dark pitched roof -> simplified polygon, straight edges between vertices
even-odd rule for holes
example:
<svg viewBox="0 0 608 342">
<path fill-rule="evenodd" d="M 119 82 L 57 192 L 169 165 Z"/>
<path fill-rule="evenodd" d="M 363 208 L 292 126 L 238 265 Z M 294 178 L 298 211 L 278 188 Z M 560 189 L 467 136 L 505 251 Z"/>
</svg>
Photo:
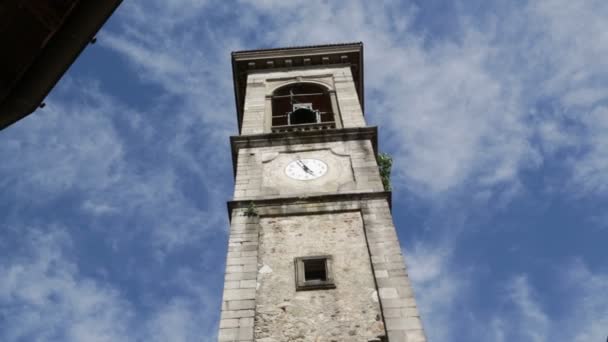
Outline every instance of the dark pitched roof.
<svg viewBox="0 0 608 342">
<path fill-rule="evenodd" d="M 48 1 L 5 0 L 0 2 L 0 83 L 0 130 L 23 118 L 36 110 L 51 90 L 123 0 L 87 1 L 72 0 Z"/>
</svg>

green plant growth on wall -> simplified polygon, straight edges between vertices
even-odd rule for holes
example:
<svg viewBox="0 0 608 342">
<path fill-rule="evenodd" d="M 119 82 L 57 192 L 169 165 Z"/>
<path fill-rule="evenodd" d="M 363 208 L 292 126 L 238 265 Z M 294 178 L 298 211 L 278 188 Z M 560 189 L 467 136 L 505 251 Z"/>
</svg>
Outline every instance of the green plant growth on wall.
<svg viewBox="0 0 608 342">
<path fill-rule="evenodd" d="M 254 203 L 255 202 L 251 201 L 248 206 L 245 212 L 245 216 L 250 217 L 258 216 L 258 213 L 257 208 Z"/>
<path fill-rule="evenodd" d="M 380 175 L 385 191 L 390 191 L 391 189 L 390 177 L 391 173 L 391 169 L 393 161 L 391 156 L 386 153 L 379 153 L 377 156 L 379 171 Z"/>
</svg>

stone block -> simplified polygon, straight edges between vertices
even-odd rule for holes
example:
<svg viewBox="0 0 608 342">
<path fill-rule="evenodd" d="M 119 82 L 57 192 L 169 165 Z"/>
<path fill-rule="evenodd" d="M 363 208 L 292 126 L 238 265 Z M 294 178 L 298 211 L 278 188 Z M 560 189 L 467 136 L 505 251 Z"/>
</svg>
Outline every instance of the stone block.
<svg viewBox="0 0 608 342">
<path fill-rule="evenodd" d="M 388 341 L 393 342 L 409 342 L 407 339 L 407 337 L 404 331 L 400 330 L 391 330 L 393 331 L 388 331 Z"/>
<path fill-rule="evenodd" d="M 242 252 L 249 251 L 257 251 L 258 247 L 257 244 L 255 245 L 241 245 L 238 250 Z"/>
<path fill-rule="evenodd" d="M 412 289 L 408 286 L 402 286 L 397 288 L 398 293 L 401 298 L 413 297 L 413 293 Z"/>
<path fill-rule="evenodd" d="M 406 326 L 406 330 L 409 330 L 422 331 L 422 323 L 420 318 L 418 317 L 407 317 L 409 318 L 404 318 L 404 325 Z"/>
<path fill-rule="evenodd" d="M 385 318 L 397 318 L 402 316 L 402 312 L 401 309 L 397 308 L 385 308 L 383 312 Z"/>
<path fill-rule="evenodd" d="M 226 281 L 224 285 L 225 290 L 226 289 L 230 289 L 239 288 L 240 286 L 240 282 L 238 281 Z"/>
<path fill-rule="evenodd" d="M 224 301 L 243 300 L 251 299 L 255 299 L 255 289 L 225 289 L 223 295 Z"/>
<path fill-rule="evenodd" d="M 247 326 L 243 327 L 240 327 L 239 330 L 238 335 L 239 341 L 248 341 L 253 340 L 254 335 L 254 331 L 253 326 Z"/>
<path fill-rule="evenodd" d="M 379 294 L 381 299 L 396 299 L 400 297 L 396 288 L 381 288 L 383 287 L 379 288 Z"/>
<path fill-rule="evenodd" d="M 223 319 L 221 320 L 220 321 L 220 329 L 227 328 L 232 328 L 239 327 L 239 319 Z"/>
<path fill-rule="evenodd" d="M 408 284 L 404 277 L 392 277 L 388 278 L 388 277 L 384 279 L 377 279 L 377 282 L 378 286 L 383 287 L 400 287 L 407 286 Z M 387 273 L 390 271 L 386 271 Z"/>
<path fill-rule="evenodd" d="M 397 255 L 392 255 L 388 256 L 388 262 L 392 262 L 404 264 L 404 259 L 402 255 L 400 254 L 395 254 Z"/>
<path fill-rule="evenodd" d="M 253 264 L 244 265 L 243 268 L 243 272 L 253 272 L 257 271 L 257 263 Z"/>
<path fill-rule="evenodd" d="M 253 317 L 254 315 L 254 310 L 224 310 L 221 315 L 222 319 L 237 319 L 247 317 Z"/>
<path fill-rule="evenodd" d="M 426 338 L 424 333 L 423 330 L 418 330 L 416 331 L 406 331 L 405 334 L 407 338 L 407 342 L 426 342 Z"/>
<path fill-rule="evenodd" d="M 253 327 L 254 325 L 254 318 L 252 317 L 245 317 L 239 319 L 239 326 L 242 327 Z"/>
<path fill-rule="evenodd" d="M 388 299 L 382 300 L 382 304 L 383 308 L 407 308 L 412 307 L 410 308 L 417 307 L 413 298 L 406 298 L 404 299 Z"/>
<path fill-rule="evenodd" d="M 229 257 L 226 264 L 229 265 L 246 265 L 257 264 L 257 257 Z"/>
<path fill-rule="evenodd" d="M 411 317 L 419 317 L 419 313 L 416 307 L 411 307 L 409 308 L 403 308 L 399 309 L 401 313 L 401 316 L 404 317 L 408 318 Z"/>
<path fill-rule="evenodd" d="M 256 288 L 257 285 L 257 281 L 255 280 L 241 280 L 239 286 L 241 288 Z"/>
<path fill-rule="evenodd" d="M 239 333 L 239 329 L 237 328 L 227 328 L 225 329 L 220 329 L 219 332 L 218 337 L 218 341 L 222 342 L 233 341 L 238 341 Z"/>
<path fill-rule="evenodd" d="M 400 318 L 385 318 L 386 329 L 389 331 L 398 330 L 406 330 L 405 326 L 404 325 L 403 318 L 399 317 Z"/>
<path fill-rule="evenodd" d="M 253 300 L 235 300 L 233 301 L 228 301 L 227 304 L 227 310 L 239 310 L 254 309 L 255 307 L 255 301 Z"/>
<path fill-rule="evenodd" d="M 402 266 L 402 268 L 388 270 L 390 278 L 391 277 L 399 277 L 406 276 L 407 274 L 405 268 L 405 266 Z"/>
<path fill-rule="evenodd" d="M 381 278 L 388 278 L 388 271 L 386 270 L 375 270 L 375 276 L 377 279 L 378 282 Z"/>
<path fill-rule="evenodd" d="M 241 265 L 238 265 L 234 266 L 227 266 L 225 271 L 226 271 L 227 274 L 232 273 L 242 273 L 243 271 L 243 266 Z"/>
<path fill-rule="evenodd" d="M 225 274 L 225 279 L 226 281 L 237 280 L 245 280 L 256 279 L 257 277 L 257 272 L 241 272 L 237 273 Z"/>
</svg>

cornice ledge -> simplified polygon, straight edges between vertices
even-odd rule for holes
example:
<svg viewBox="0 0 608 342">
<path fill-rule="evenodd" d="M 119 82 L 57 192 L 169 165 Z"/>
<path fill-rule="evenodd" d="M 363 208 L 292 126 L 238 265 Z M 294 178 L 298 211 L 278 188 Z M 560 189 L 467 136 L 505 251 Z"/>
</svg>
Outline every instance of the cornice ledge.
<svg viewBox="0 0 608 342">
<path fill-rule="evenodd" d="M 364 127 L 358 127 L 333 129 L 318 131 L 305 131 L 287 132 L 232 136 L 230 138 L 231 145 L 234 175 L 236 175 L 236 163 L 239 149 L 244 148 L 299 144 L 323 142 L 329 142 L 355 140 L 371 140 L 374 151 L 377 154 L 377 126 L 368 126 Z"/>
<path fill-rule="evenodd" d="M 227 204 L 229 219 L 232 219 L 232 211 L 235 209 L 247 209 L 252 202 L 256 207 L 262 211 L 261 216 L 266 216 L 263 212 L 265 207 L 289 206 L 310 203 L 316 203 L 348 201 L 355 201 L 381 199 L 387 199 L 390 210 L 392 210 L 392 191 L 382 191 L 380 192 L 365 192 L 351 193 L 329 194 L 325 194 L 306 196 L 293 196 L 277 197 L 250 199 L 234 200 L 228 201 Z M 304 213 L 311 214 L 312 212 L 303 209 L 296 212 L 292 210 L 286 210 L 284 214 L 302 214 Z"/>
<path fill-rule="evenodd" d="M 259 147 L 305 143 L 323 142 L 349 140 L 364 139 L 377 139 L 377 126 L 345 128 L 317 131 L 303 131 L 287 132 L 232 136 L 230 138 L 233 152 L 238 152 L 239 148 Z"/>
<path fill-rule="evenodd" d="M 283 48 L 242 51 L 236 51 L 232 53 L 232 55 L 235 61 L 275 58 L 283 58 L 307 56 L 316 55 L 338 53 L 344 53 L 361 52 L 361 43 L 353 43 L 355 44 L 333 45 L 324 45 L 319 46 Z"/>
</svg>

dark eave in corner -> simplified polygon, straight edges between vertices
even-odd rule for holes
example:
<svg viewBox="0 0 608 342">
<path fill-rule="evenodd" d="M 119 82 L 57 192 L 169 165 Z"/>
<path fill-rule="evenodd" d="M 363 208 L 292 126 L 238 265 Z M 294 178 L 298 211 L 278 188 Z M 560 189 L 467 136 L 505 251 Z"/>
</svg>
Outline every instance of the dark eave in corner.
<svg viewBox="0 0 608 342">
<path fill-rule="evenodd" d="M 86 1 L 82 0 L 61 0 L 57 1 L 39 0 L 7 0 L 0 3 L 0 50 L 4 52 L 0 53 L 0 130 L 23 118 L 37 109 L 51 90 L 123 0 Z"/>
<path fill-rule="evenodd" d="M 235 99 L 237 112 L 239 132 L 241 128 L 246 86 L 248 73 L 252 71 L 275 69 L 286 69 L 319 65 L 350 65 L 352 71 L 356 89 L 363 109 L 364 109 L 363 50 L 363 42 L 354 43 L 334 44 L 280 48 L 240 51 L 232 52 L 232 63 Z"/>
</svg>

